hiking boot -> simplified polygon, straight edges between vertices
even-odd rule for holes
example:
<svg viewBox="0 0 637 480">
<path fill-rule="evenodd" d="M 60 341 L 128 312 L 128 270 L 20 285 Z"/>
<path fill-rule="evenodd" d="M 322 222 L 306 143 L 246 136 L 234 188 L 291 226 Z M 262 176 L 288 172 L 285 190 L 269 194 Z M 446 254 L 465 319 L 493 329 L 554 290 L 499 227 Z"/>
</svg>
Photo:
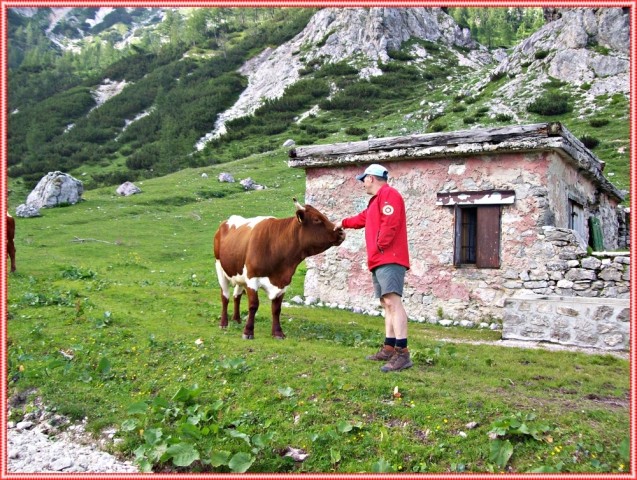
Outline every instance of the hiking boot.
<svg viewBox="0 0 637 480">
<path fill-rule="evenodd" d="M 395 348 L 389 345 L 384 345 L 376 354 L 367 356 L 365 359 L 375 361 L 388 361 L 392 358 L 395 353 Z"/>
<path fill-rule="evenodd" d="M 407 348 L 395 347 L 395 353 L 388 363 L 381 367 L 381 371 L 386 372 L 394 371 L 398 371 L 412 367 L 414 365 L 410 359 L 410 354 Z"/>
</svg>

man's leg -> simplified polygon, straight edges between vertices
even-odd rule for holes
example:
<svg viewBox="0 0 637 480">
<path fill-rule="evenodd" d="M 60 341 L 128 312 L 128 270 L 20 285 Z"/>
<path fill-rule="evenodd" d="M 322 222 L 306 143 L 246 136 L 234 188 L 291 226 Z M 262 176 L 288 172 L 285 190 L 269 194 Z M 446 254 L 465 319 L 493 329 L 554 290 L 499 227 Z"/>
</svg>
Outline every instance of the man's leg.
<svg viewBox="0 0 637 480">
<path fill-rule="evenodd" d="M 385 372 L 398 371 L 413 366 L 407 346 L 407 328 L 408 320 L 406 312 L 403 305 L 401 296 L 395 293 L 389 293 L 383 296 L 382 301 L 386 315 L 386 331 L 392 331 L 395 335 L 396 341 L 395 354 L 388 363 L 380 369 Z"/>
<path fill-rule="evenodd" d="M 384 299 L 381 296 L 380 302 L 384 309 L 385 313 L 385 338 L 384 343 L 380 350 L 375 354 L 365 357 L 369 360 L 378 361 L 389 361 L 393 356 L 395 352 L 396 338 L 394 332 L 393 321 L 385 305 Z"/>
</svg>

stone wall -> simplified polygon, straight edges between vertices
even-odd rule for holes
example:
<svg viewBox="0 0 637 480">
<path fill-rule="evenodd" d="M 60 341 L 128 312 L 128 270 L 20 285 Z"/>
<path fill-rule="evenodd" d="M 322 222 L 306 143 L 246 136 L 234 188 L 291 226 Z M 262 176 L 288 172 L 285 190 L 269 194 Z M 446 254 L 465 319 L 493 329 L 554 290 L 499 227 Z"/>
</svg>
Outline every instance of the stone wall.
<svg viewBox="0 0 637 480">
<path fill-rule="evenodd" d="M 588 297 L 596 297 L 628 299 L 630 294 L 630 252 L 587 252 L 586 244 L 574 230 L 551 227 L 542 227 L 543 234 L 534 251 L 537 260 L 534 268 L 526 270 L 508 272 L 509 281 L 502 285 L 511 291 L 512 296 L 520 294 L 531 294 Z"/>
<path fill-rule="evenodd" d="M 575 346 L 608 350 L 628 350 L 630 335 L 630 312 L 628 299 L 591 298 L 581 298 L 539 295 L 506 299 L 502 334 L 502 338 L 533 341 L 543 341 Z"/>
</svg>

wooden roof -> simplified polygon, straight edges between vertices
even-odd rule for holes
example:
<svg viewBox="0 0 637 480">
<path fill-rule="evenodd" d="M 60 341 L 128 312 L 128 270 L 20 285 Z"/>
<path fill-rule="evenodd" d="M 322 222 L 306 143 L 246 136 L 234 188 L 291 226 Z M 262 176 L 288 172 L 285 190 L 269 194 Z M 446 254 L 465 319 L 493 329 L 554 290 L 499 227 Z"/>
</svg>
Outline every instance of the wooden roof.
<svg viewBox="0 0 637 480">
<path fill-rule="evenodd" d="M 362 141 L 322 145 L 300 146 L 290 150 L 288 165 L 293 168 L 333 167 L 371 163 L 382 163 L 405 160 L 498 154 L 508 152 L 527 152 L 553 150 L 558 152 L 568 161 L 573 163 L 588 177 L 607 193 L 621 201 L 625 196 L 602 174 L 605 163 L 601 160 L 559 122 L 498 127 L 480 128 L 456 131 L 370 139 Z"/>
</svg>

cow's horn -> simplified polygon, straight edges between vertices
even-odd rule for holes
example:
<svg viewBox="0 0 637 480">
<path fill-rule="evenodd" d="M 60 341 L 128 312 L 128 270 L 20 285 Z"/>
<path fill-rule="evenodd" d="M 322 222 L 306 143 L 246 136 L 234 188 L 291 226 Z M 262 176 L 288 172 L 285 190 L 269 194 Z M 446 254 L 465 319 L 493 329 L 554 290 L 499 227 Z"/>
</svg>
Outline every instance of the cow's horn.
<svg viewBox="0 0 637 480">
<path fill-rule="evenodd" d="M 305 211 L 305 207 L 304 207 L 298 203 L 297 199 L 294 197 L 293 196 L 293 200 L 295 204 L 297 211 L 301 210 L 304 211 Z"/>
</svg>

